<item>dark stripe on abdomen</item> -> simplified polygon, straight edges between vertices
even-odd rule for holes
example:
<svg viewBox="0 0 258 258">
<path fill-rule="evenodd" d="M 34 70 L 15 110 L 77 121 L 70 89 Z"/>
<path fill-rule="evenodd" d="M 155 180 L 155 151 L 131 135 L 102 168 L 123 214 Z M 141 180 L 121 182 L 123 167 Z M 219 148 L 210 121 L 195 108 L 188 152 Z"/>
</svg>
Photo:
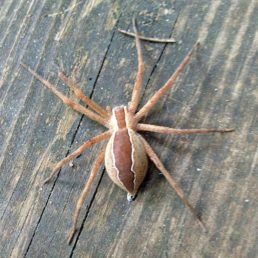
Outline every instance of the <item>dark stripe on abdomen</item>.
<svg viewBox="0 0 258 258">
<path fill-rule="evenodd" d="M 123 130 L 119 130 L 115 133 L 113 146 L 114 160 L 115 158 L 114 163 L 118 171 L 118 177 L 119 179 L 128 191 L 129 192 L 133 192 L 134 188 L 134 174 L 131 170 L 132 164 L 132 146 L 129 135 L 128 129 L 121 129 Z"/>
</svg>

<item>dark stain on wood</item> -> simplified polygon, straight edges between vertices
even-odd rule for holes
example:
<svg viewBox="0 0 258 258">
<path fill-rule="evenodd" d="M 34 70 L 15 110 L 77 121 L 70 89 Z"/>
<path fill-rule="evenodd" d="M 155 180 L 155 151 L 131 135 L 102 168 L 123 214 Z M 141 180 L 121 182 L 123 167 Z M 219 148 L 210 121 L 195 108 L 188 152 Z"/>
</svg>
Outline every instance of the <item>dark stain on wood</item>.
<svg viewBox="0 0 258 258">
<path fill-rule="evenodd" d="M 255 257 L 258 252 L 258 210 L 257 135 L 258 121 L 257 116 L 258 22 L 258 6 L 256 0 L 218 1 L 128 1 L 112 0 L 70 1 L 3 1 L 0 11 L 0 153 L 0 257 Z M 139 31 L 147 36 L 166 37 L 174 36 L 177 40 L 177 44 L 163 44 L 143 43 L 146 69 L 142 104 L 164 83 L 196 41 L 200 39 L 202 46 L 173 88 L 159 103 L 146 120 L 151 123 L 182 128 L 217 127 L 236 127 L 236 133 L 222 135 L 177 137 L 145 134 L 171 173 L 176 178 L 191 201 L 201 213 L 209 228 L 209 233 L 205 234 L 155 167 L 151 165 L 146 179 L 135 202 L 128 204 L 125 193 L 111 182 L 104 170 L 100 173 L 80 215 L 80 229 L 75 242 L 69 247 L 66 242 L 67 233 L 72 224 L 72 215 L 78 198 L 97 152 L 101 146 L 96 146 L 74 161 L 75 166 L 62 169 L 56 181 L 42 188 L 42 182 L 49 174 L 53 165 L 86 140 L 100 132 L 102 128 L 68 108 L 20 67 L 20 61 L 24 62 L 53 83 L 68 96 L 72 95 L 67 88 L 57 80 L 57 72 L 61 68 L 79 82 L 85 93 L 104 106 L 125 104 L 129 101 L 137 68 L 137 61 L 134 40 L 117 32 L 117 28 L 131 29 L 131 19 L 134 14 L 138 15 Z"/>
</svg>

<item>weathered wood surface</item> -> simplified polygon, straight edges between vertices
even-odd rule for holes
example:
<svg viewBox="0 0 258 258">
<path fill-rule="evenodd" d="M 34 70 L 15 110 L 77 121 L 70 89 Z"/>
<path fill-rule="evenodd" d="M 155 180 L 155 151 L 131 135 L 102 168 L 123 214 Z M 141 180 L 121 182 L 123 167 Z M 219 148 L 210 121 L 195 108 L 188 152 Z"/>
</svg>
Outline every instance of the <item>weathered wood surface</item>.
<svg viewBox="0 0 258 258">
<path fill-rule="evenodd" d="M 0 149 L 1 153 L 0 166 L 0 257 L 258 257 L 258 204 L 257 137 L 258 33 L 258 0 L 247 0 L 159 1 L 103 1 L 99 0 L 83 1 L 20 1 L 4 0 L 0 8 Z M 146 66 L 146 74 L 144 84 L 143 103 L 164 83 L 196 41 L 200 39 L 202 46 L 169 94 L 163 98 L 145 121 L 180 128 L 216 127 L 235 127 L 237 132 L 225 135 L 178 137 L 144 134 L 202 216 L 209 228 L 209 233 L 205 234 L 165 180 L 151 164 L 148 175 L 135 202 L 128 204 L 125 193 L 111 182 L 104 170 L 99 175 L 81 213 L 79 234 L 71 246 L 67 245 L 66 240 L 76 202 L 87 178 L 93 161 L 100 146 L 96 146 L 76 160 L 74 168 L 69 167 L 63 168 L 55 182 L 42 188 L 42 181 L 50 174 L 52 165 L 87 139 L 101 132 L 104 128 L 74 112 L 63 104 L 20 66 L 21 60 L 56 84 L 59 89 L 71 96 L 69 90 L 56 79 L 59 66 L 81 83 L 84 92 L 103 105 L 115 105 L 127 103 L 130 98 L 137 67 L 137 61 L 134 40 L 118 33 L 116 28 L 131 29 L 131 16 L 138 14 L 139 29 L 144 35 L 166 37 L 173 35 L 177 40 L 177 44 L 161 44 L 144 43 L 144 55 Z"/>
</svg>

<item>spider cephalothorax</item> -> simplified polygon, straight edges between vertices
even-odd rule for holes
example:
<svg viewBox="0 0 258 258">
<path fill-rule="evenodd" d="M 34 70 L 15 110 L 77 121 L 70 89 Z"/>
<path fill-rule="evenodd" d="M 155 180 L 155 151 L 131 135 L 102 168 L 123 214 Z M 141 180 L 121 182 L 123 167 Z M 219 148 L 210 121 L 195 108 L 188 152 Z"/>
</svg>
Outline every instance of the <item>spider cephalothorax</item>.
<svg viewBox="0 0 258 258">
<path fill-rule="evenodd" d="M 156 104 L 161 97 L 170 89 L 177 78 L 189 61 L 197 44 L 193 47 L 173 74 L 168 80 L 163 87 L 156 92 L 138 112 L 137 110 L 141 97 L 141 92 L 144 67 L 139 37 L 134 20 L 133 22 L 134 32 L 138 57 L 138 70 L 135 83 L 133 90 L 131 102 L 129 102 L 128 107 L 124 106 L 114 107 L 112 110 L 109 106 L 105 109 L 86 96 L 72 80 L 60 72 L 58 77 L 62 80 L 72 89 L 77 98 L 82 100 L 89 107 L 87 108 L 79 104 L 68 98 L 60 92 L 49 82 L 25 65 L 22 65 L 65 103 L 70 107 L 102 125 L 109 130 L 92 138 L 84 143 L 76 150 L 64 159 L 57 163 L 52 173 L 43 183 L 47 183 L 57 174 L 61 167 L 80 155 L 80 154 L 93 145 L 102 141 L 108 140 L 107 146 L 101 150 L 94 163 L 91 172 L 80 197 L 77 203 L 73 221 L 73 226 L 69 235 L 69 244 L 71 241 L 76 231 L 78 218 L 83 202 L 86 198 L 95 177 L 100 168 L 104 163 L 109 176 L 112 181 L 128 193 L 128 200 L 131 201 L 135 196 L 146 174 L 148 163 L 147 157 L 151 160 L 162 173 L 186 206 L 187 206 L 202 226 L 205 227 L 203 222 L 185 196 L 182 190 L 164 166 L 154 151 L 145 139 L 139 133 L 139 131 L 146 131 L 167 134 L 188 134 L 218 132 L 229 132 L 233 129 L 177 129 L 154 125 L 138 123 Z"/>
</svg>

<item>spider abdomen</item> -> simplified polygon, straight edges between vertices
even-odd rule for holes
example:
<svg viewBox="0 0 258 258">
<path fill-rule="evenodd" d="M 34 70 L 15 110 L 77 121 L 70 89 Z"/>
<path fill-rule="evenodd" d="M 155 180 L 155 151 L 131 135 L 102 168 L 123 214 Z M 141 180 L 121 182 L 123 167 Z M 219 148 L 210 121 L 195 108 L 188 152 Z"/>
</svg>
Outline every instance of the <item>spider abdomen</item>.
<svg viewBox="0 0 258 258">
<path fill-rule="evenodd" d="M 111 137 L 107 145 L 105 153 L 105 166 L 109 176 L 113 182 L 126 191 L 133 197 L 135 196 L 141 184 L 145 177 L 147 171 L 148 163 L 146 152 L 142 142 L 138 134 L 134 130 L 126 128 L 124 128 L 114 132 Z"/>
</svg>

